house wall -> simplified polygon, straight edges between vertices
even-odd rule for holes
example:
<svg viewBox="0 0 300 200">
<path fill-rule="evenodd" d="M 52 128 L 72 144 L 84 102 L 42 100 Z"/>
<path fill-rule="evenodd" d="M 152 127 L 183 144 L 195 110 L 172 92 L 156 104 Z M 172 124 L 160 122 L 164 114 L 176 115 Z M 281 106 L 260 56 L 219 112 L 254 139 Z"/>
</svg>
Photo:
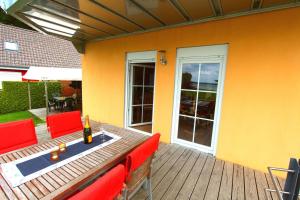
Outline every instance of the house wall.
<svg viewBox="0 0 300 200">
<path fill-rule="evenodd" d="M 229 46 L 221 114 L 219 134 L 216 157 L 261 170 L 265 170 L 267 166 L 287 167 L 289 157 L 299 157 L 300 153 L 300 91 L 300 36 L 300 28 L 299 24 L 300 14 L 300 8 L 290 9 L 223 20 L 163 30 L 103 41 L 91 42 L 86 45 L 86 52 L 83 58 L 83 111 L 93 119 L 123 127 L 124 117 L 125 67 L 126 52 L 153 50 L 165 50 L 168 62 L 167 66 L 157 65 L 155 92 L 154 131 L 162 134 L 162 141 L 170 142 L 171 132 L 176 58 L 176 48 L 220 44 L 227 43 Z"/>
<path fill-rule="evenodd" d="M 23 75 L 22 76 L 26 74 L 27 70 L 18 70 L 4 69 L 0 69 L 1 72 L 19 72 Z M 25 81 L 27 79 L 23 79 L 22 77 L 22 81 Z"/>
<path fill-rule="evenodd" d="M 71 81 L 60 81 L 61 85 L 61 95 L 64 96 L 72 96 L 75 92 L 76 94 L 76 90 L 74 88 L 70 87 L 70 84 L 73 82 Z"/>
</svg>

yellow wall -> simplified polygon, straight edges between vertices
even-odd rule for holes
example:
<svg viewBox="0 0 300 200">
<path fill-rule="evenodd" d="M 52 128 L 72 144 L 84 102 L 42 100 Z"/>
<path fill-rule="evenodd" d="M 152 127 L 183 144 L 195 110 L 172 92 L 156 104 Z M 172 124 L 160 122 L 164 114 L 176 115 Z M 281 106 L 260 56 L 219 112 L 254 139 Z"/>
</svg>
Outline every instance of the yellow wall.
<svg viewBox="0 0 300 200">
<path fill-rule="evenodd" d="M 168 66 L 157 65 L 155 96 L 154 131 L 161 132 L 163 141 L 169 142 L 171 133 L 176 54 L 176 48 L 229 43 L 229 45 L 219 134 L 217 149 L 217 157 L 257 169 L 265 170 L 268 165 L 286 167 L 290 156 L 300 157 L 300 12 L 299 8 L 291 9 L 224 20 L 164 30 L 115 39 L 88 43 L 83 60 L 83 109 L 85 114 L 89 114 L 93 119 L 114 124 L 123 127 L 124 115 L 125 52 L 152 50 L 166 50 L 167 54 Z"/>
</svg>

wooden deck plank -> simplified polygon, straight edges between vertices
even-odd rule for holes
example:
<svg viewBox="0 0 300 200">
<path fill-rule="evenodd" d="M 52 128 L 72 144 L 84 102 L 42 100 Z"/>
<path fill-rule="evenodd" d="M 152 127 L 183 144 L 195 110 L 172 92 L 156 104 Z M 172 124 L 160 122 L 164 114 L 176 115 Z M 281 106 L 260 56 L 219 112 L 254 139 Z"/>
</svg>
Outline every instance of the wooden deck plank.
<svg viewBox="0 0 300 200">
<path fill-rule="evenodd" d="M 264 189 L 273 187 L 270 177 L 266 174 L 232 163 L 217 159 L 207 154 L 178 145 L 174 144 L 170 144 L 160 143 L 159 148 L 153 161 L 152 178 L 153 200 L 174 200 L 172 199 L 184 200 L 188 199 L 197 200 L 267 200 Z M 129 150 L 131 143 L 143 141 L 145 136 L 130 137 L 119 129 L 109 125 L 106 131 L 115 130 L 118 135 L 123 136 L 122 140 L 103 148 L 63 166 L 15 188 L 11 188 L 5 180 L 0 176 L 0 199 L 51 199 L 60 193 L 60 191 L 65 191 L 67 185 L 76 183 L 78 179 L 84 179 L 87 173 L 94 170 L 95 167 L 103 166 L 107 160 L 111 159 L 120 153 Z M 9 162 L 52 147 L 56 145 L 60 142 L 67 142 L 82 137 L 82 133 L 77 133 L 50 141 L 5 155 L 0 155 L 0 163 Z M 142 188 L 132 199 L 137 200 L 147 199 L 146 193 Z M 276 194 L 269 195 L 270 200 L 277 200 Z M 284 180 L 278 180 L 282 189 Z"/>
<path fill-rule="evenodd" d="M 244 200 L 245 195 L 244 186 L 244 171 L 242 166 L 240 165 L 234 164 L 233 179 L 232 197 L 232 200 Z"/>
<path fill-rule="evenodd" d="M 158 161 L 154 163 L 154 167 L 152 168 L 157 170 L 152 170 L 152 188 L 155 188 L 159 183 L 165 175 L 170 169 L 174 164 L 180 156 L 185 150 L 185 148 L 177 146 L 175 146 L 175 148 L 163 157 L 160 159 L 164 159 L 164 162 L 162 162 Z M 143 190 L 139 190 L 135 196 L 134 197 L 135 200 L 145 199 L 147 195 L 146 194 Z M 160 166 L 159 169 L 157 166 Z M 155 166 L 158 168 L 154 168 Z"/>
<path fill-rule="evenodd" d="M 153 194 L 153 198 L 156 199 L 161 199 L 164 194 L 168 189 L 171 184 L 176 177 L 179 172 L 182 168 L 190 156 L 192 152 L 189 150 L 185 150 L 184 152 L 176 162 L 176 165 L 174 162 L 174 164 L 158 185 L 154 188 Z"/>
<path fill-rule="evenodd" d="M 206 161 L 207 157 L 207 155 L 205 154 L 200 154 L 200 155 L 187 179 L 184 184 L 179 193 L 178 194 L 176 199 L 181 200 L 191 199 L 190 198 L 190 197 L 196 184 L 202 170 Z"/>
<path fill-rule="evenodd" d="M 233 163 L 229 162 L 225 162 L 223 172 L 220 188 L 219 193 L 218 200 L 231 200 L 232 189 L 233 179 Z"/>
<path fill-rule="evenodd" d="M 245 167 L 244 169 L 245 187 L 245 199 L 248 200 L 258 200 L 259 197 L 258 196 L 257 186 L 253 170 Z"/>
<path fill-rule="evenodd" d="M 191 198 L 189 199 L 194 200 L 204 199 L 211 176 L 215 162 L 216 161 L 214 157 L 208 156 L 206 163 L 196 184 L 191 197 Z"/>
<path fill-rule="evenodd" d="M 269 193 L 266 194 L 265 189 L 268 188 L 268 185 L 265 174 L 261 172 L 257 171 L 254 172 L 255 176 L 257 185 L 257 188 L 259 200 L 265 200 L 270 199 L 270 200 L 272 199 Z"/>
<path fill-rule="evenodd" d="M 267 181 L 268 185 L 268 188 L 273 189 L 275 189 L 275 187 L 273 183 L 269 174 L 265 174 L 266 176 Z M 279 198 L 278 198 L 276 193 L 274 192 L 272 192 L 271 195 L 272 199 L 275 200 L 279 200 Z"/>
<path fill-rule="evenodd" d="M 152 183 L 152 187 L 155 188 L 157 186 L 167 173 L 169 171 L 170 171 L 173 166 L 179 158 L 185 151 L 186 149 L 182 147 L 180 147 L 179 146 L 178 151 L 174 152 L 174 153 L 171 157 L 157 172 L 153 174 Z"/>
<path fill-rule="evenodd" d="M 161 199 L 172 200 L 176 199 L 178 193 L 182 187 L 186 180 L 200 154 L 199 152 L 192 152 L 192 153 L 188 160 L 184 165 L 173 182 L 170 186 L 167 191 Z"/>
<path fill-rule="evenodd" d="M 220 191 L 220 185 L 221 183 L 224 166 L 224 161 L 220 160 L 216 160 L 215 163 L 215 165 L 212 173 L 211 176 L 207 190 L 206 194 L 205 195 L 205 200 L 214 200 L 218 199 L 219 189 Z M 199 181 L 201 181 L 200 179 Z"/>
<path fill-rule="evenodd" d="M 153 166 L 152 173 L 153 177 L 155 173 L 168 161 L 173 154 L 179 147 L 177 144 L 176 146 L 173 146 L 175 147 L 169 149 L 165 154 L 158 159 L 155 160 L 155 165 Z"/>
</svg>

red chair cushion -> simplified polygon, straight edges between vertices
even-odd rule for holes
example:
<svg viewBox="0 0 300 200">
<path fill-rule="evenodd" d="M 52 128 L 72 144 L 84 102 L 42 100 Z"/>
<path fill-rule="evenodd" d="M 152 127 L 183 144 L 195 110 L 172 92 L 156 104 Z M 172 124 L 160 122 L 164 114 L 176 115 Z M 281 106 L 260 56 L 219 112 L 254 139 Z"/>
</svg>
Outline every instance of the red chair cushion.
<svg viewBox="0 0 300 200">
<path fill-rule="evenodd" d="M 127 179 L 130 179 L 130 176 L 132 172 L 133 172 L 145 162 L 151 155 L 155 153 L 155 152 L 158 148 L 160 135 L 161 134 L 157 133 L 155 134 L 142 144 L 136 148 L 130 153 L 127 155 L 126 160 L 126 167 L 125 165 L 126 171 L 126 175 Z"/>
<path fill-rule="evenodd" d="M 70 200 L 112 200 L 120 194 L 123 188 L 123 186 L 125 179 L 125 170 L 124 165 L 119 164 L 119 165 L 111 170 L 102 177 L 86 188 L 82 191 L 71 197 Z"/>
<path fill-rule="evenodd" d="M 36 136 L 34 124 L 32 119 L 28 119 L 28 120 L 17 121 L 13 122 L 5 123 L 0 124 L 0 154 L 1 154 L 18 149 L 35 144 L 37 144 L 37 138 Z"/>
<path fill-rule="evenodd" d="M 72 112 L 67 112 L 53 115 L 47 116 L 46 120 L 48 129 L 50 132 L 52 138 L 56 138 L 64 135 L 69 134 L 74 132 L 83 130 L 83 124 L 82 126 L 81 116 L 79 111 L 74 111 Z"/>
</svg>

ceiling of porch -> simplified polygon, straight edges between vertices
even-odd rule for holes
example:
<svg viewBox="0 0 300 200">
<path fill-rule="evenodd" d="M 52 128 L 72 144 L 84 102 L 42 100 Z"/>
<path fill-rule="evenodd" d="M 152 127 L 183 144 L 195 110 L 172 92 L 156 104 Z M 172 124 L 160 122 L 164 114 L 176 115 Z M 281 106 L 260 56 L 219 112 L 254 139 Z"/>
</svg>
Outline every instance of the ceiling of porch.
<svg viewBox="0 0 300 200">
<path fill-rule="evenodd" d="M 300 6 L 298 0 L 201 0 L 20 0 L 7 9 L 8 13 L 13 15 L 38 30 L 45 33 L 59 36 L 80 44 L 92 40 L 99 40 L 136 33 L 189 24 L 197 23 L 255 13 L 262 12 L 291 7 Z"/>
</svg>

